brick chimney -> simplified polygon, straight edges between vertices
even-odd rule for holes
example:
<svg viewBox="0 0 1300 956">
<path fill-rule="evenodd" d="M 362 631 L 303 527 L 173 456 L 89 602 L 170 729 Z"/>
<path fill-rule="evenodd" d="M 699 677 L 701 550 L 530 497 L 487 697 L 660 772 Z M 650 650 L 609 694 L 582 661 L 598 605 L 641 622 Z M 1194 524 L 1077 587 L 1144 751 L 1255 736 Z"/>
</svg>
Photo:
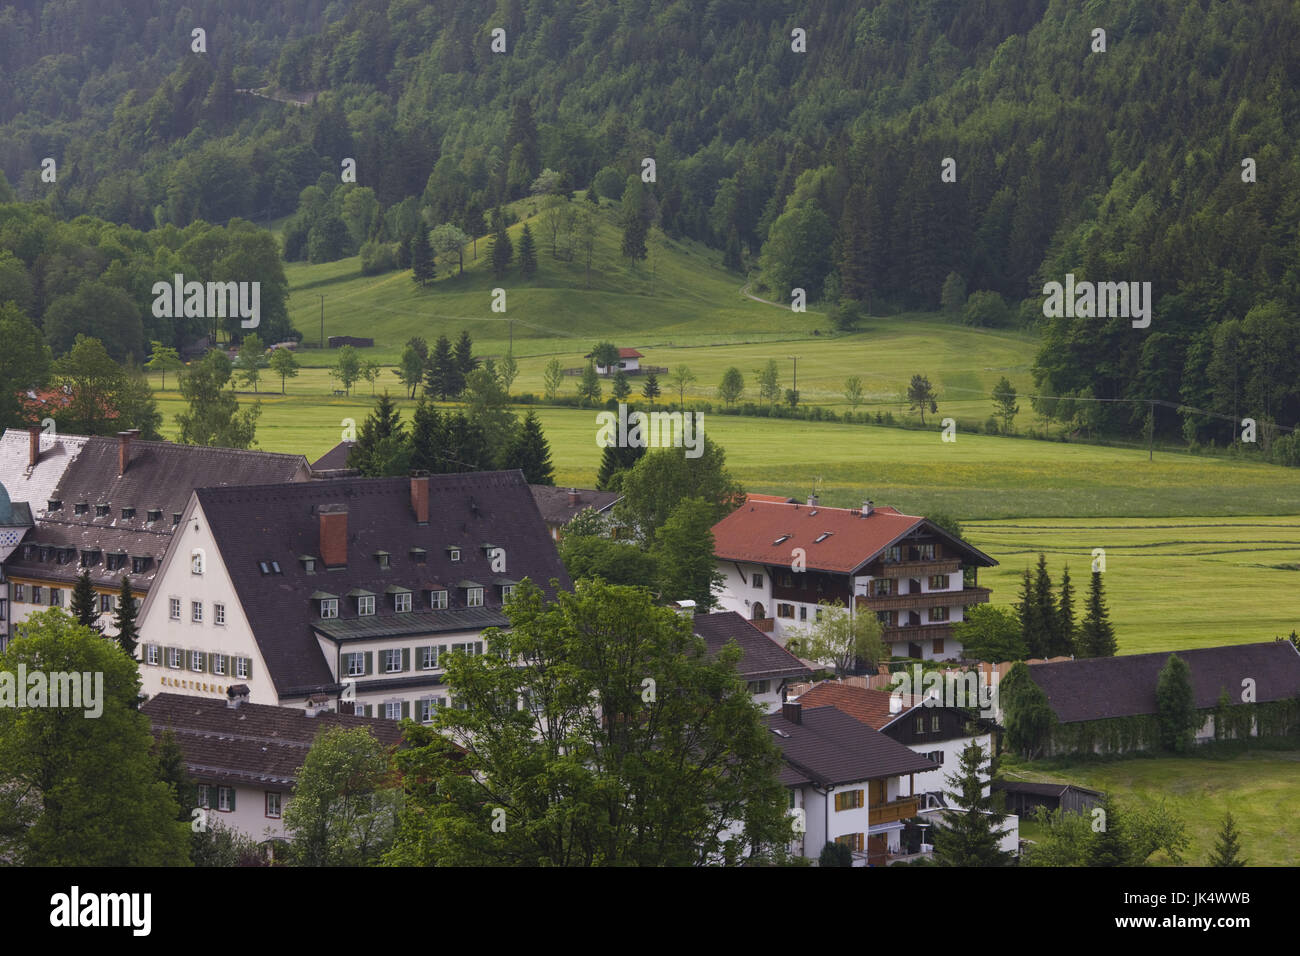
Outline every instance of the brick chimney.
<svg viewBox="0 0 1300 956">
<path fill-rule="evenodd" d="M 580 503 L 581 497 L 578 491 L 574 488 L 570 488 L 567 493 L 568 497 L 568 503 L 571 507 L 576 506 Z"/>
<path fill-rule="evenodd" d="M 795 724 L 802 724 L 801 702 L 795 701 L 787 701 L 782 704 L 781 712 L 784 719 Z"/>
<path fill-rule="evenodd" d="M 236 684 L 228 687 L 227 692 L 227 707 L 230 709 L 238 709 L 240 705 L 249 701 L 250 695 L 250 688 L 245 684 Z"/>
<path fill-rule="evenodd" d="M 347 567 L 347 506 L 343 504 L 327 504 L 320 507 L 318 511 L 320 527 L 320 553 L 326 569 Z"/>
<path fill-rule="evenodd" d="M 418 525 L 423 526 L 428 524 L 429 514 L 429 477 L 411 477 L 410 482 L 411 505 Z"/>
<path fill-rule="evenodd" d="M 124 474 L 128 467 L 130 460 L 130 444 L 141 432 L 137 429 L 117 432 L 118 442 L 118 454 L 119 476 Z"/>
<path fill-rule="evenodd" d="M 33 467 L 38 462 L 40 455 L 40 442 L 41 428 L 37 425 L 33 425 L 28 427 L 29 439 L 29 467 Z"/>
</svg>

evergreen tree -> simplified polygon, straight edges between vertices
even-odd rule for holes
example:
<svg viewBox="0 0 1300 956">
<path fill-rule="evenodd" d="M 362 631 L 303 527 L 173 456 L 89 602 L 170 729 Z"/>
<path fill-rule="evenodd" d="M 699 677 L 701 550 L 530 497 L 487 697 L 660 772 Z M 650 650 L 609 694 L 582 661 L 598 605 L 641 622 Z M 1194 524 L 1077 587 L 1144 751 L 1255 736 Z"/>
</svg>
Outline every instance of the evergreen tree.
<svg viewBox="0 0 1300 956">
<path fill-rule="evenodd" d="M 1171 654 L 1158 675 L 1156 690 L 1157 716 L 1160 727 L 1160 741 L 1163 749 L 1178 753 L 1187 752 L 1193 745 L 1195 732 L 1202 722 L 1196 708 L 1189 667 L 1186 662 L 1175 654 Z"/>
<path fill-rule="evenodd" d="M 598 490 L 609 491 L 618 489 L 617 476 L 630 469 L 647 452 L 644 446 L 621 446 L 615 443 L 605 446 L 598 472 L 596 486 Z"/>
<path fill-rule="evenodd" d="M 347 462 L 349 468 L 355 468 L 365 477 L 384 477 L 404 474 L 409 466 L 409 451 L 400 412 L 386 390 L 378 399 L 372 412 L 363 422 L 357 440 L 350 449 Z"/>
<path fill-rule="evenodd" d="M 623 208 L 622 215 L 623 233 L 621 247 L 622 256 L 635 262 L 648 256 L 646 242 L 648 226 L 645 213 L 645 189 L 639 177 L 630 177 L 622 199 Z"/>
<path fill-rule="evenodd" d="M 1045 658 L 1047 654 L 1047 647 L 1045 642 L 1046 626 L 1041 614 L 1041 606 L 1035 599 L 1034 585 L 1031 570 L 1026 568 L 1023 575 L 1019 600 L 1015 605 L 1020 621 L 1022 641 L 1030 658 Z"/>
<path fill-rule="evenodd" d="M 1209 859 L 1209 865 L 1215 867 L 1241 867 L 1247 865 L 1248 861 L 1240 857 L 1239 834 L 1235 826 L 1235 821 L 1230 810 L 1225 813 L 1221 827 L 1216 839 L 1216 843 Z"/>
<path fill-rule="evenodd" d="M 436 274 L 436 268 L 427 230 L 421 227 L 413 239 L 411 245 L 411 265 L 414 281 L 422 287 L 435 280 Z"/>
<path fill-rule="evenodd" d="M 1034 577 L 1033 600 L 1038 609 L 1037 616 L 1042 623 L 1043 633 L 1041 643 L 1046 657 L 1068 655 L 1072 648 L 1067 644 L 1063 645 L 1060 632 L 1057 607 L 1052 594 L 1053 585 L 1047 566 L 1045 554 L 1040 551 Z"/>
<path fill-rule="evenodd" d="M 846 844 L 828 841 L 821 850 L 818 860 L 818 867 L 852 867 L 853 856 L 850 847 Z"/>
<path fill-rule="evenodd" d="M 657 377 L 654 373 L 650 373 L 645 380 L 642 391 L 643 397 L 650 401 L 653 407 L 654 401 L 661 393 L 660 387 L 657 381 Z"/>
<path fill-rule="evenodd" d="M 479 360 L 473 355 L 473 345 L 472 340 L 467 331 L 462 330 L 455 347 L 455 363 L 460 375 L 461 388 L 457 391 L 463 390 L 465 381 L 469 374 L 478 368 L 480 364 Z"/>
<path fill-rule="evenodd" d="M 611 391 L 614 398 L 621 402 L 625 401 L 631 392 L 631 386 L 627 376 L 624 370 L 620 368 L 614 375 L 612 385 Z"/>
<path fill-rule="evenodd" d="M 444 441 L 442 418 L 436 406 L 422 395 L 417 405 L 413 417 L 410 439 L 411 454 L 410 465 L 413 470 L 434 473 L 438 471 L 437 453 Z"/>
<path fill-rule="evenodd" d="M 1117 642 L 1113 627 L 1108 618 L 1108 611 L 1105 605 L 1101 572 L 1093 571 L 1091 578 L 1091 585 L 1084 618 L 1079 627 L 1077 657 L 1095 657 L 1114 656 L 1117 652 Z"/>
<path fill-rule="evenodd" d="M 1074 653 L 1077 639 L 1073 603 L 1073 590 L 1068 569 L 1068 563 L 1063 568 L 1059 594 L 1059 602 L 1057 606 L 1057 634 L 1060 641 L 1061 648 L 1057 653 L 1063 655 Z"/>
<path fill-rule="evenodd" d="M 444 401 L 458 395 L 463 387 L 463 377 L 459 370 L 450 342 L 445 335 L 440 335 L 436 341 L 433 353 L 429 360 L 429 365 L 425 387 L 425 393 Z"/>
<path fill-rule="evenodd" d="M 117 643 L 128 656 L 135 657 L 139 634 L 139 627 L 137 622 L 138 610 L 128 577 L 123 575 L 116 600 L 113 622 L 113 626 L 117 632 L 116 639 Z"/>
<path fill-rule="evenodd" d="M 859 186 L 853 186 L 846 198 L 840 228 L 840 253 L 837 263 L 841 280 L 841 293 L 843 298 L 856 301 L 865 301 L 870 287 L 868 225 L 864 214 L 865 198 Z"/>
<path fill-rule="evenodd" d="M 983 765 L 989 758 L 979 744 L 973 741 L 961 752 L 958 770 L 945 778 L 956 809 L 964 812 L 947 811 L 943 815 L 943 825 L 935 835 L 935 863 L 947 866 L 972 866 L 985 867 L 1010 865 L 1012 853 L 1000 849 L 1001 827 L 1007 816 L 1000 804 L 1000 799 L 985 793 L 987 775 L 980 772 Z"/>
<path fill-rule="evenodd" d="M 1094 834 L 1088 844 L 1085 855 L 1086 865 L 1090 867 L 1117 867 L 1126 865 L 1130 855 L 1130 849 L 1121 822 L 1117 806 L 1108 793 L 1103 799 L 1100 805 L 1103 815 L 1094 818 Z"/>
<path fill-rule="evenodd" d="M 537 416 L 533 410 L 529 409 L 525 417 L 523 424 L 509 450 L 504 467 L 508 469 L 517 468 L 522 470 L 526 481 L 531 484 L 554 485 L 553 467 L 550 456 L 550 447 Z"/>
<path fill-rule="evenodd" d="M 99 622 L 98 598 L 93 586 L 88 569 L 83 569 L 72 591 L 70 603 L 70 613 L 75 621 L 102 635 L 104 628 Z"/>
<path fill-rule="evenodd" d="M 526 97 L 520 95 L 514 101 L 503 154 L 514 162 L 517 158 L 520 168 L 518 176 L 510 176 L 507 185 L 512 196 L 522 195 L 527 186 L 536 178 L 541 170 L 541 151 L 539 134 L 530 104 Z M 510 34 L 511 42 L 518 33 L 523 31 L 516 31 Z"/>
<path fill-rule="evenodd" d="M 494 236 L 489 254 L 494 274 L 499 280 L 505 276 L 513 257 L 513 247 L 502 218 L 498 209 L 498 225 Z"/>
<path fill-rule="evenodd" d="M 588 365 L 583 371 L 578 388 L 578 395 L 585 407 L 589 405 L 593 407 L 599 403 L 601 398 L 601 385 L 593 360 L 589 360 Z"/>
<path fill-rule="evenodd" d="M 734 272 L 740 272 L 743 266 L 741 247 L 740 242 L 736 228 L 734 224 L 730 227 L 723 257 L 723 267 Z"/>
<path fill-rule="evenodd" d="M 530 278 L 536 274 L 538 267 L 535 244 L 529 224 L 525 223 L 522 233 L 519 246 L 519 264 L 521 277 Z"/>
</svg>

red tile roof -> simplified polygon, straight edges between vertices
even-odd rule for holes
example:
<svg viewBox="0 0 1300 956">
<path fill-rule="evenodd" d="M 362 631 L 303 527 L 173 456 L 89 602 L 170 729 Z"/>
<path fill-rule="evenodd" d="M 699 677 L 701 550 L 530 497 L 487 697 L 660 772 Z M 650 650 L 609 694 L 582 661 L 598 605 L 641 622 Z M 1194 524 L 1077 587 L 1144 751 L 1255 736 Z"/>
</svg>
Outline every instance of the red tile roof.
<svg viewBox="0 0 1300 956">
<path fill-rule="evenodd" d="M 747 503 L 718 522 L 713 528 L 716 555 L 719 559 L 789 566 L 794 548 L 804 548 L 808 569 L 850 573 L 925 521 L 922 517 L 903 515 L 891 508 L 875 508 L 869 516 L 863 518 L 859 510 L 768 502 L 750 497 Z"/>
<path fill-rule="evenodd" d="M 636 348 L 619 348 L 619 356 L 621 359 L 632 358 L 638 358 L 643 357 L 643 353 L 640 353 Z"/>
<path fill-rule="evenodd" d="M 907 708 L 893 714 L 890 710 L 890 700 L 893 695 L 886 691 L 863 688 L 836 682 L 827 681 L 816 685 L 798 697 L 798 701 L 805 707 L 833 707 L 861 722 L 879 730 L 898 718 Z"/>
</svg>

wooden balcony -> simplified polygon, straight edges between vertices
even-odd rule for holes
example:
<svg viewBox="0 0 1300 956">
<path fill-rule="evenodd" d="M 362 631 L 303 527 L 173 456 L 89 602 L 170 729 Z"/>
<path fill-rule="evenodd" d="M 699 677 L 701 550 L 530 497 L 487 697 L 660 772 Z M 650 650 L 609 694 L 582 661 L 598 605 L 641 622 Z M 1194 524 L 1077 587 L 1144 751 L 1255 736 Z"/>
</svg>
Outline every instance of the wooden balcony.
<svg viewBox="0 0 1300 956">
<path fill-rule="evenodd" d="M 773 634 L 776 622 L 775 618 L 765 618 L 763 619 L 751 619 L 750 622 L 756 629 L 766 634 Z"/>
<path fill-rule="evenodd" d="M 880 564 L 873 576 L 896 579 L 901 578 L 922 578 L 937 574 L 959 573 L 961 569 L 961 559 L 938 559 L 926 561 L 905 561 Z"/>
<path fill-rule="evenodd" d="M 886 643 L 909 642 L 922 642 L 937 639 L 947 639 L 952 637 L 952 628 L 950 623 L 937 623 L 935 624 L 883 628 L 882 641 Z"/>
<path fill-rule="evenodd" d="M 869 825 L 875 825 L 889 823 L 908 819 L 917 815 L 919 811 L 919 800 L 917 796 L 913 796 L 894 800 L 877 807 L 870 807 L 869 812 Z"/>
<path fill-rule="evenodd" d="M 991 590 L 985 587 L 970 587 L 957 590 L 923 592 L 911 594 L 885 596 L 879 597 L 857 596 L 856 601 L 859 608 L 867 608 L 874 611 L 899 610 L 923 610 L 933 607 L 950 606 L 964 606 L 989 602 Z"/>
</svg>

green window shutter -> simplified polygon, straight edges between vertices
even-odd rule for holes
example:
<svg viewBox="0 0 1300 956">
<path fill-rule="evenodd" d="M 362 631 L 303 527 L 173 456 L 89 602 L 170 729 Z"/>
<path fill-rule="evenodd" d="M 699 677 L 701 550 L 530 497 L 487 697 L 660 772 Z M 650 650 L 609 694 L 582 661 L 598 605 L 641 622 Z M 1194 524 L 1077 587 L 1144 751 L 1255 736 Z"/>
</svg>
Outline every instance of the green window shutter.
<svg viewBox="0 0 1300 956">
<path fill-rule="evenodd" d="M 423 669 L 424 665 L 426 646 L 417 646 L 415 649 L 416 665 L 416 669 Z"/>
<path fill-rule="evenodd" d="M 402 670 L 405 671 L 410 670 L 410 648 L 401 648 L 402 664 Z"/>
<path fill-rule="evenodd" d="M 401 703 L 401 714 L 402 718 L 406 719 L 410 717 L 410 702 L 404 699 Z"/>
<path fill-rule="evenodd" d="M 252 679 L 253 675 L 252 661 L 251 658 L 247 658 L 246 671 L 246 679 Z"/>
<path fill-rule="evenodd" d="M 363 675 L 369 675 L 373 673 L 373 652 L 367 650 L 364 654 L 364 662 Z"/>
<path fill-rule="evenodd" d="M 198 661 L 199 665 L 199 672 L 207 672 L 208 666 L 208 654 L 205 652 L 200 652 Z"/>
</svg>

